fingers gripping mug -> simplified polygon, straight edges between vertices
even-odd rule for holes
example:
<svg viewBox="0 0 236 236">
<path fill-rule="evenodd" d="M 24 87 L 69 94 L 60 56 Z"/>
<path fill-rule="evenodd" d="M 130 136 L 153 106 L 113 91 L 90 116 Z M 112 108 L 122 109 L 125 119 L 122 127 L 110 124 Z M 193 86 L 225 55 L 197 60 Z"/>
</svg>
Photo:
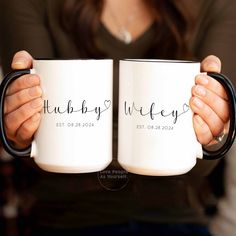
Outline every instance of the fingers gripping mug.
<svg viewBox="0 0 236 236">
<path fill-rule="evenodd" d="M 6 76 L 1 85 L 1 120 L 0 118 L 1 140 L 6 151 L 12 155 L 22 157 L 29 156 L 34 157 L 35 162 L 43 169 L 51 172 L 74 173 L 78 173 L 98 171 L 104 169 L 112 161 L 112 98 L 113 64 L 112 60 L 89 60 L 33 60 L 33 69 L 29 70 L 14 71 Z M 23 150 L 18 150 L 7 140 L 4 128 L 3 114 L 4 108 L 4 98 L 8 85 L 20 76 L 26 74 L 38 74 L 41 79 L 41 86 L 43 90 L 43 96 L 44 104 L 42 112 L 42 119 L 31 146 Z"/>
<path fill-rule="evenodd" d="M 191 89 L 195 82 L 195 76 L 200 73 L 200 63 L 188 61 L 139 60 L 121 60 L 120 65 L 119 110 L 118 144 L 118 160 L 122 167 L 130 172 L 146 175 L 175 175 L 185 173 L 195 166 L 196 158 L 213 159 L 221 157 L 230 149 L 235 137 L 235 94 L 233 86 L 227 78 L 221 74 L 213 73 L 208 74 L 223 85 L 227 92 L 231 108 L 230 127 L 226 142 L 222 147 L 214 151 L 208 151 L 201 146 L 196 137 L 193 127 L 193 123 L 192 119 L 193 115 L 189 106 L 189 100 L 191 96 Z"/>
</svg>

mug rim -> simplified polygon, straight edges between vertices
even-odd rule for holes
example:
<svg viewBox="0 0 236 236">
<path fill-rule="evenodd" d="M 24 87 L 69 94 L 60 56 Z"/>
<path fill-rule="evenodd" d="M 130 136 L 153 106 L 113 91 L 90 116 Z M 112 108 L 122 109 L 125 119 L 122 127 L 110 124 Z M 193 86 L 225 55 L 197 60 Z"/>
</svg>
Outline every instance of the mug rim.
<svg viewBox="0 0 236 236">
<path fill-rule="evenodd" d="M 129 62 L 138 62 L 143 63 L 147 62 L 150 63 L 148 62 L 159 63 L 200 63 L 200 62 L 192 60 L 179 60 L 163 59 L 133 59 L 123 58 L 125 59 L 120 59 L 120 61 Z"/>
<path fill-rule="evenodd" d="M 53 58 L 47 57 L 49 58 L 45 57 L 35 57 L 37 58 L 33 58 L 33 60 L 40 61 L 111 61 L 114 59 L 106 58 Z"/>
</svg>

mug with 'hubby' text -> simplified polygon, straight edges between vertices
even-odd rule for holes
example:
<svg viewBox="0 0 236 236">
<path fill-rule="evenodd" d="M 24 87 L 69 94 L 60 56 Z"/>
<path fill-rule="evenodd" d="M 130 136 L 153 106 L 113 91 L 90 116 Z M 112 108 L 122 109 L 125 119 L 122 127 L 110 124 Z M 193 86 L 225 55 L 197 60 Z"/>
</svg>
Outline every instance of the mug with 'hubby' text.
<svg viewBox="0 0 236 236">
<path fill-rule="evenodd" d="M 18 156 L 22 157 L 29 156 L 33 157 L 37 165 L 46 171 L 68 173 L 82 173 L 99 171 L 108 166 L 112 159 L 112 99 L 113 77 L 113 61 L 108 59 L 95 60 L 91 59 L 77 60 L 56 60 L 38 59 L 33 61 L 33 69 L 29 70 L 25 70 L 13 71 L 5 77 L 1 85 L 1 115 L 0 119 L 1 139 L 3 146 L 7 152 L 14 156 Z M 4 98 L 8 85 L 20 76 L 25 74 L 35 74 L 39 75 L 43 92 L 43 105 L 41 122 L 30 147 L 22 150 L 16 149 L 7 138 L 4 127 Z"/>
<path fill-rule="evenodd" d="M 193 168 L 196 163 L 196 158 L 213 159 L 221 157 L 226 154 L 233 142 L 235 137 L 235 94 L 233 86 L 230 82 L 224 75 L 216 73 L 207 74 L 220 82 L 226 90 L 228 96 L 230 107 L 230 126 L 227 138 L 224 144 L 219 148 L 215 150 L 206 150 L 197 140 L 193 126 L 193 114 L 188 103 L 191 97 L 191 90 L 195 82 L 195 76 L 200 73 L 200 63 L 191 61 L 153 60 L 128 60 L 120 60 L 119 97 L 118 150 L 118 161 L 124 169 L 130 172 L 138 174 L 159 176 L 183 174 Z"/>
</svg>

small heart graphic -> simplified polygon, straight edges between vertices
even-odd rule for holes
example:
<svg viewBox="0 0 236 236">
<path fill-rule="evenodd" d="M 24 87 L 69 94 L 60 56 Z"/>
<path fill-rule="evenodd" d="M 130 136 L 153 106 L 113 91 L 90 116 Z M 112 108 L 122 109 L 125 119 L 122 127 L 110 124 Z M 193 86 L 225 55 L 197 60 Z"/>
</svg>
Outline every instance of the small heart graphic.
<svg viewBox="0 0 236 236">
<path fill-rule="evenodd" d="M 105 100 L 104 103 L 105 107 L 108 109 L 111 105 L 111 100 Z"/>
<path fill-rule="evenodd" d="M 185 103 L 183 106 L 183 111 L 185 112 L 189 111 L 190 108 L 188 104 Z"/>
</svg>

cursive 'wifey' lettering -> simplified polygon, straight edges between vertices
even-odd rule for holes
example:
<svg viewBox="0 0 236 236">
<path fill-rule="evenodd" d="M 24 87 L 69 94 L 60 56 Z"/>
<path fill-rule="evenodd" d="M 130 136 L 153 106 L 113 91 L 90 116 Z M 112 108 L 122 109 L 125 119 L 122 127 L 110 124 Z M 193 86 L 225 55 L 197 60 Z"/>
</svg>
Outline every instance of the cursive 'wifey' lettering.
<svg viewBox="0 0 236 236">
<path fill-rule="evenodd" d="M 156 107 L 156 103 L 154 102 L 150 104 L 151 105 L 146 108 L 145 108 L 142 106 L 137 106 L 133 101 L 131 105 L 126 104 L 128 103 L 127 102 L 126 100 L 124 103 L 124 109 L 125 115 L 130 116 L 131 116 L 135 113 L 136 113 L 144 117 L 147 116 L 149 116 L 151 120 L 154 120 L 156 116 L 160 116 L 165 118 L 169 117 L 173 117 L 173 124 L 176 124 L 180 116 L 188 112 L 190 109 L 189 105 L 185 103 L 182 106 L 182 110 L 175 110 L 167 111 L 164 109 L 160 109 L 158 112 L 158 109 Z"/>
</svg>

